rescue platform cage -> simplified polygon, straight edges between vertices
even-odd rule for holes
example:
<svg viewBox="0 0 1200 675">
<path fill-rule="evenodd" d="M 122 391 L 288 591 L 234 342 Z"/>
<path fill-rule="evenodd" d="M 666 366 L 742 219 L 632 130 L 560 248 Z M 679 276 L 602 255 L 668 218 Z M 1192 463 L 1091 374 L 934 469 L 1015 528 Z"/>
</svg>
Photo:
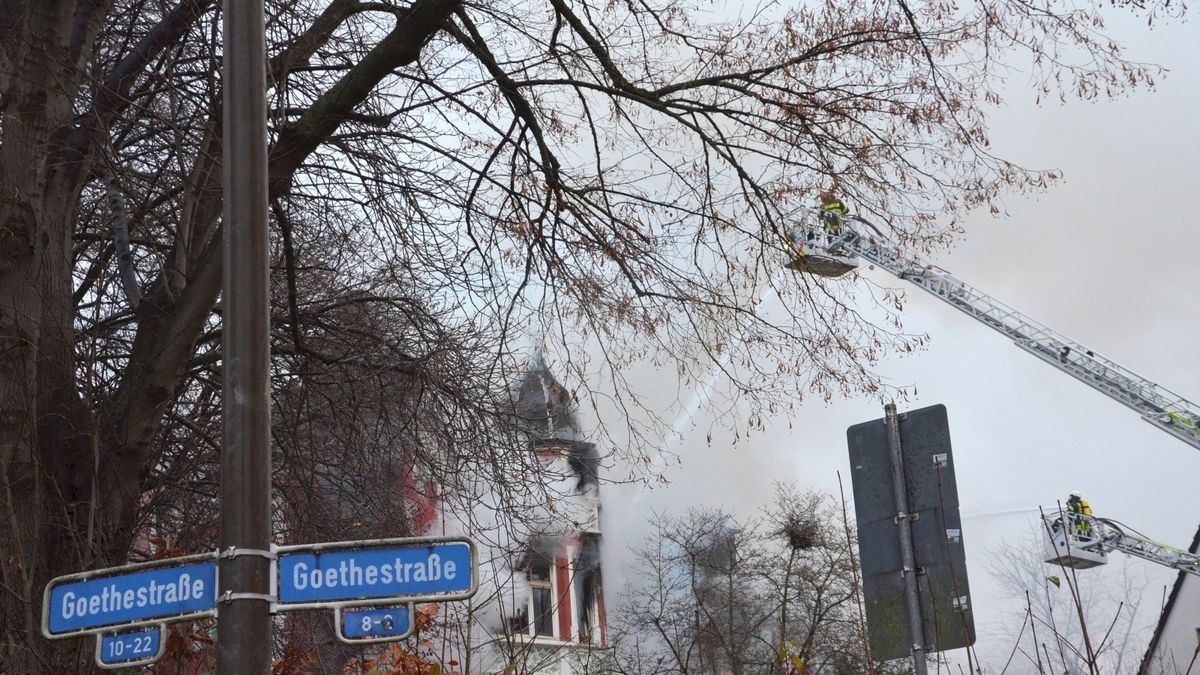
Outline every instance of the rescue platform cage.
<svg viewBox="0 0 1200 675">
<path fill-rule="evenodd" d="M 801 209 L 786 235 L 788 251 L 792 258 L 786 265 L 787 269 L 828 277 L 839 277 L 857 268 L 859 264 L 858 258 L 852 250 L 851 243 L 858 234 L 848 226 L 848 219 L 843 218 L 837 227 L 829 227 L 818 212 L 808 209 Z"/>
<path fill-rule="evenodd" d="M 1060 512 L 1043 516 L 1046 563 L 1077 569 L 1087 569 L 1107 564 L 1107 557 L 1103 544 L 1105 534 L 1103 523 L 1095 519 L 1069 512 Z"/>
</svg>

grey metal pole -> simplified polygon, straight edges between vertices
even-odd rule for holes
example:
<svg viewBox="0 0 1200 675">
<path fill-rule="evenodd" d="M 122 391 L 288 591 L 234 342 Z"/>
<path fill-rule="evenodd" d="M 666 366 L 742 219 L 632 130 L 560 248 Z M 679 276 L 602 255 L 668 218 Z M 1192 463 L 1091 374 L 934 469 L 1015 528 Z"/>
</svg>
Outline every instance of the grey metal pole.
<svg viewBox="0 0 1200 675">
<path fill-rule="evenodd" d="M 892 464 L 893 483 L 897 515 L 896 522 L 898 527 L 908 616 L 911 628 L 912 650 L 915 675 L 926 675 L 925 650 L 921 609 L 919 599 L 911 527 L 911 515 L 908 511 L 907 490 L 899 428 L 899 421 L 895 405 L 891 403 L 885 405 L 885 422 L 887 427 L 888 441 Z"/>
<path fill-rule="evenodd" d="M 223 435 L 221 521 L 220 597 L 218 612 L 218 670 L 222 673 L 269 674 L 272 665 L 270 599 L 272 562 L 265 556 L 271 545 L 271 494 L 268 235 L 265 37 L 263 0 L 228 0 L 224 3 L 223 112 L 223 227 L 224 231 L 223 342 Z"/>
</svg>

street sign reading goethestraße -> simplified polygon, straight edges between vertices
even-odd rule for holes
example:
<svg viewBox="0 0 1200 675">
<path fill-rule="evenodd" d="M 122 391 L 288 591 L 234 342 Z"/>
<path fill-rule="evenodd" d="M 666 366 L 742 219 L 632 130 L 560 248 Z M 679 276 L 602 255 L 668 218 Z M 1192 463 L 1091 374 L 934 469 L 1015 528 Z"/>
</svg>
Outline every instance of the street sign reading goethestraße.
<svg viewBox="0 0 1200 675">
<path fill-rule="evenodd" d="M 274 595 L 257 597 L 270 602 L 273 613 L 327 607 L 335 609 L 341 639 L 356 642 L 379 642 L 401 639 L 412 629 L 412 603 L 460 600 L 473 596 L 478 585 L 475 548 L 469 539 L 449 537 L 429 537 L 335 542 L 279 547 L 266 551 L 236 549 L 165 560 L 138 563 L 59 577 L 50 581 L 43 595 L 42 633 L 52 639 L 91 634 L 97 635 L 96 663 L 103 668 L 150 663 L 162 655 L 162 625 L 177 621 L 219 616 L 220 607 L 237 593 L 217 594 L 218 560 L 246 555 L 269 556 L 277 582 Z M 341 630 L 343 608 L 373 606 L 378 610 L 350 613 L 355 625 L 352 638 Z M 159 628 L 158 641 L 148 632 L 130 633 L 131 628 L 154 625 Z"/>
<path fill-rule="evenodd" d="M 216 553 L 136 564 L 56 578 L 47 585 L 43 601 L 43 634 L 52 638 L 78 634 L 96 633 L 110 627 L 141 625 L 211 615 L 215 611 L 217 586 L 216 582 L 217 564 Z"/>
<path fill-rule="evenodd" d="M 461 599 L 474 593 L 476 582 L 473 545 L 467 540 L 430 539 L 426 540 L 397 540 L 392 546 L 373 543 L 370 548 L 364 548 L 364 542 L 341 542 L 278 548 L 278 611 L 318 607 L 362 605 L 380 599 L 415 601 L 435 601 Z"/>
</svg>

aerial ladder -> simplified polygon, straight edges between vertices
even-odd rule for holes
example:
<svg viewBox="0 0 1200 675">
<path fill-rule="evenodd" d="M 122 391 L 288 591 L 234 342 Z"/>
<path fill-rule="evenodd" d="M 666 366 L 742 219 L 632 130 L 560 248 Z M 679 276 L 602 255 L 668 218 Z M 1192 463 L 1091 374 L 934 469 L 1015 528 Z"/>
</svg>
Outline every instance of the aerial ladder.
<svg viewBox="0 0 1200 675">
<path fill-rule="evenodd" d="M 860 258 L 913 284 L 1013 340 L 1014 344 L 1045 362 L 1127 406 L 1151 424 L 1200 450 L 1200 406 L 1099 354 L 1092 349 L 1053 330 L 954 277 L 948 271 L 924 261 L 895 244 L 874 225 L 858 216 L 807 210 L 801 216 L 798 227 L 786 236 L 792 259 L 788 268 L 825 277 L 839 277 L 858 268 Z M 1200 556 L 1153 541 L 1116 522 L 1077 512 L 1060 513 L 1056 516 L 1045 516 L 1047 562 L 1083 570 L 1107 563 L 1107 553 L 1118 551 L 1188 573 L 1200 575 Z"/>
<path fill-rule="evenodd" d="M 1055 331 L 954 277 L 948 271 L 924 261 L 900 247 L 869 222 L 859 217 L 810 210 L 802 213 L 796 228 L 786 236 L 792 259 L 787 268 L 826 277 L 839 277 L 857 268 L 861 257 L 901 279 L 908 281 L 1007 337 L 1023 350 L 1127 406 L 1149 423 L 1200 450 L 1200 406 L 1130 370 L 1090 348 Z"/>
<path fill-rule="evenodd" d="M 1052 515 L 1043 515 L 1046 531 L 1046 562 L 1076 569 L 1086 569 L 1106 564 L 1108 553 L 1116 551 L 1191 574 L 1200 576 L 1200 556 L 1152 540 L 1130 528 L 1112 520 L 1070 511 L 1063 512 Z"/>
</svg>

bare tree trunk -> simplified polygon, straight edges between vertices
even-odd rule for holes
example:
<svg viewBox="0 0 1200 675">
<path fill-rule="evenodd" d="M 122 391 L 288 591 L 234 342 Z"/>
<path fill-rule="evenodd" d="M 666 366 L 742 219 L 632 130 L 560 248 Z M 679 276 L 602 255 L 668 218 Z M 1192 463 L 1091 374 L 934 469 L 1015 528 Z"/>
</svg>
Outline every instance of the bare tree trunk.
<svg viewBox="0 0 1200 675">
<path fill-rule="evenodd" d="M 72 3 L 32 2 L 15 9 L 25 35 L 5 44 L 5 62 L 15 74 L 4 91 L 3 143 L 0 147 L 0 482 L 0 594 L 0 624 L 9 672 L 74 671 L 79 654 L 78 646 L 52 650 L 40 636 L 41 591 L 50 577 L 77 564 L 87 544 L 87 504 L 91 496 L 93 458 L 90 423 L 75 387 L 71 259 L 71 229 L 78 193 L 71 194 L 75 182 L 62 162 L 73 113 L 71 99 L 76 76 L 72 58 L 87 40 L 94 17 Z"/>
<path fill-rule="evenodd" d="M 41 595 L 49 578 L 115 559 L 111 540 L 127 543 L 131 533 L 109 530 L 95 520 L 94 489 L 101 455 L 92 417 L 80 397 L 76 374 L 72 239 L 80 194 L 89 169 L 84 159 L 86 140 L 75 121 L 74 103 L 93 42 L 107 12 L 109 2 L 75 3 L 31 0 L 11 8 L 15 29 L 5 41 L 3 63 L 15 76 L 3 82 L 3 142 L 0 146 L 0 490 L 0 635 L 8 672 L 80 672 L 90 669 L 90 641 L 49 642 L 40 635 Z"/>
</svg>

